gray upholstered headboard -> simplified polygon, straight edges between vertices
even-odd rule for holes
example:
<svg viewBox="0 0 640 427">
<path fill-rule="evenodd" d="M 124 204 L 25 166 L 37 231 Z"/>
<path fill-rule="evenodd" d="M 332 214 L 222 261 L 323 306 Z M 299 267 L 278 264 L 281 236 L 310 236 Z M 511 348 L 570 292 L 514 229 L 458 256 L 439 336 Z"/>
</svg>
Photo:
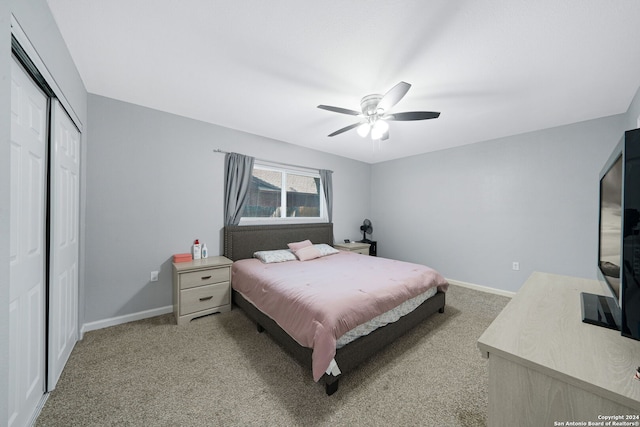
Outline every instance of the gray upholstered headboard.
<svg viewBox="0 0 640 427">
<path fill-rule="evenodd" d="M 333 223 L 321 223 L 319 224 L 298 224 L 276 225 L 242 226 L 224 226 L 224 256 L 234 261 L 253 257 L 253 253 L 260 250 L 286 249 L 288 243 L 309 239 L 313 244 L 325 243 L 333 246 Z"/>
</svg>

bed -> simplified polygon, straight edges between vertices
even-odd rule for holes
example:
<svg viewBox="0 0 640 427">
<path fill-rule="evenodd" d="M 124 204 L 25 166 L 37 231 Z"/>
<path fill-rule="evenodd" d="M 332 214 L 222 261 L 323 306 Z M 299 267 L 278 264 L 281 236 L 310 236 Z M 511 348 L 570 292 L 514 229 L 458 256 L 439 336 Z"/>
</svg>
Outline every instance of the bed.
<svg viewBox="0 0 640 427">
<path fill-rule="evenodd" d="M 248 260 L 235 263 L 232 278 L 232 302 L 244 311 L 248 317 L 256 323 L 259 332 L 267 331 L 271 337 L 304 366 L 311 370 L 315 380 L 320 380 L 324 382 L 327 395 L 331 395 L 337 391 L 340 378 L 418 324 L 436 312 L 444 313 L 446 284 L 434 288 L 433 296 L 420 303 L 415 309 L 397 320 L 336 348 L 333 354 L 333 373 L 330 366 L 324 374 L 318 370 L 318 348 L 314 359 L 314 349 L 298 344 L 305 341 L 298 335 L 296 340 L 274 320 L 281 313 L 273 313 L 269 315 L 257 308 L 260 304 L 252 301 L 253 296 L 246 296 L 246 284 L 244 294 L 236 289 L 233 276 L 239 284 L 242 272 L 236 269 L 244 265 L 261 261 L 252 259 L 255 252 L 276 250 L 286 248 L 288 243 L 309 240 L 315 244 L 333 245 L 333 224 L 319 224 L 270 225 L 256 226 L 225 226 L 224 231 L 224 255 L 233 261 Z M 327 259 L 333 257 L 337 260 L 348 256 L 361 257 L 363 263 L 367 256 L 351 254 L 328 255 Z M 311 267 L 314 261 L 303 262 L 295 261 L 291 265 L 296 263 Z M 381 259 L 375 262 L 385 262 Z"/>
</svg>

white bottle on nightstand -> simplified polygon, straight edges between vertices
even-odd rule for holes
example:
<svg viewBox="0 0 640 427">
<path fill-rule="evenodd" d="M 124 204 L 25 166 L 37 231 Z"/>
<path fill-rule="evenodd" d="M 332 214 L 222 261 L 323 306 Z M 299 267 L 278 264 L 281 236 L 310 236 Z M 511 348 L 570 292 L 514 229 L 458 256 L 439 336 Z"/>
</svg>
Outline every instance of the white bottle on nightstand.
<svg viewBox="0 0 640 427">
<path fill-rule="evenodd" d="M 198 239 L 196 239 L 193 245 L 192 251 L 192 255 L 194 260 L 201 259 L 201 246 Z"/>
<path fill-rule="evenodd" d="M 208 257 L 208 250 L 205 242 L 203 245 L 202 243 L 201 254 L 202 258 L 204 259 Z"/>
</svg>

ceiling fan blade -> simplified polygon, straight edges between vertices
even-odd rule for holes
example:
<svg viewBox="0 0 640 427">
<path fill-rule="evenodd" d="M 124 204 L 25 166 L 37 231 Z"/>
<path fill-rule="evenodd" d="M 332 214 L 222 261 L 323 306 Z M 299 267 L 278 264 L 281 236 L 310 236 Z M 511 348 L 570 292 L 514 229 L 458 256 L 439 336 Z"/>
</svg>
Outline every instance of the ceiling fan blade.
<svg viewBox="0 0 640 427">
<path fill-rule="evenodd" d="M 318 108 L 334 112 L 345 114 L 357 116 L 362 114 L 363 113 L 352 110 L 336 107 L 324 105 L 318 105 L 317 108 Z"/>
<path fill-rule="evenodd" d="M 377 108 L 381 109 L 385 112 L 388 111 L 403 98 L 408 91 L 410 89 L 411 85 L 405 82 L 401 81 L 387 92 L 383 97 L 378 104 Z"/>
<path fill-rule="evenodd" d="M 387 120 L 398 121 L 405 121 L 422 120 L 438 118 L 440 114 L 439 112 L 431 112 L 421 111 L 419 112 L 408 112 L 396 113 L 384 116 L 383 119 Z"/>
<path fill-rule="evenodd" d="M 366 122 L 362 121 L 345 127 L 338 130 L 328 135 L 328 137 L 332 137 L 350 130 L 355 128 Z"/>
</svg>

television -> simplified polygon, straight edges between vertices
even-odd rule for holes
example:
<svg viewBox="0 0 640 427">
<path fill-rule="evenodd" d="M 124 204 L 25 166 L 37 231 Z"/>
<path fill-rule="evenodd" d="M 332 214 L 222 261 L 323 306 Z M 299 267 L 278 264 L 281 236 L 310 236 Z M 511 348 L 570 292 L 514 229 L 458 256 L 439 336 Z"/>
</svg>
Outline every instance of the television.
<svg viewBox="0 0 640 427">
<path fill-rule="evenodd" d="M 607 295 L 581 293 L 583 321 L 589 323 L 621 331 L 621 335 L 640 340 L 640 149 L 640 129 L 627 131 L 611 154 L 600 173 L 599 186 L 599 213 L 597 275 Z"/>
</svg>

